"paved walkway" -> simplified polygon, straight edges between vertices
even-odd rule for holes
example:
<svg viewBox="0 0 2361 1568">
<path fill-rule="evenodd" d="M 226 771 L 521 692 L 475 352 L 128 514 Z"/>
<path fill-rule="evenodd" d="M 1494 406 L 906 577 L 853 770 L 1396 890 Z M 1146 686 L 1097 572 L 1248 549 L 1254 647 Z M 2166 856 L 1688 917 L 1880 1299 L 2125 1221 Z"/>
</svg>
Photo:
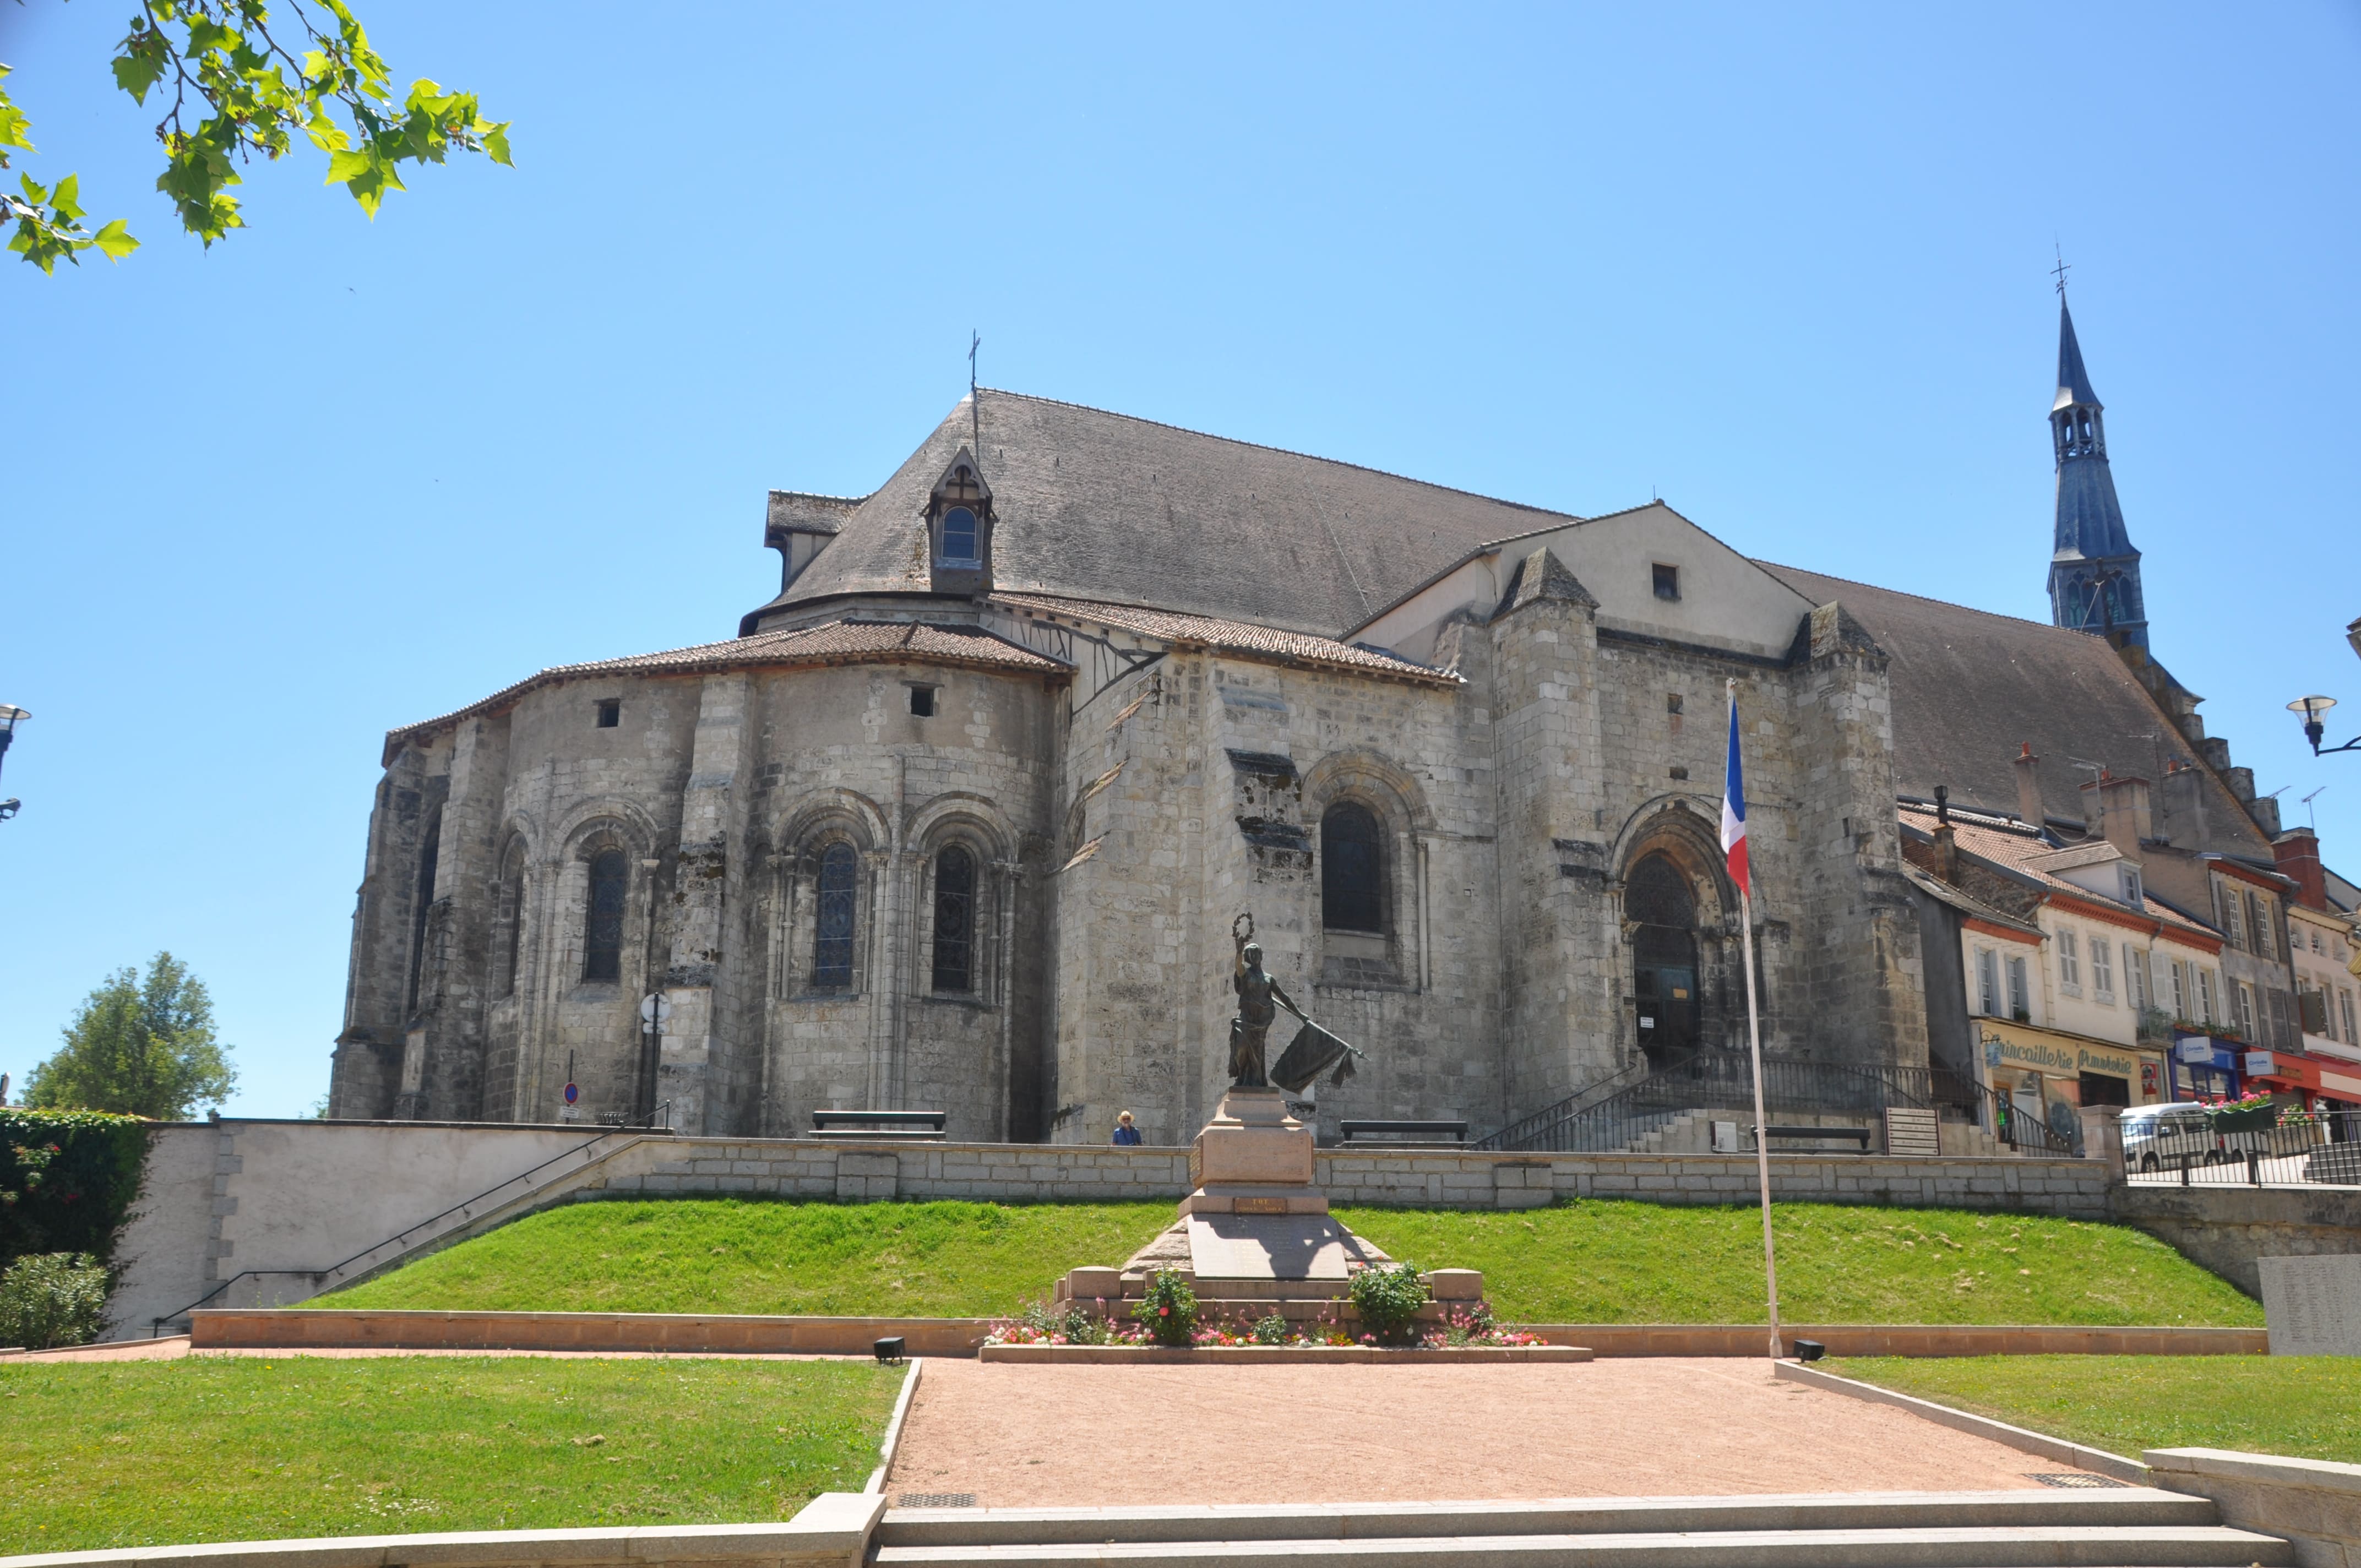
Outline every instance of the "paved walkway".
<svg viewBox="0 0 2361 1568">
<path fill-rule="evenodd" d="M 982 1507 L 1144 1506 L 1176 1504 L 1517 1499 L 1573 1497 L 1991 1490 L 2036 1486 L 2027 1473 L 2065 1467 L 1893 1409 L 1773 1379 L 1763 1363 L 1726 1359 L 1631 1358 L 1570 1365 L 1182 1367 L 1035 1366 L 929 1359 L 887 1485 L 888 1493 L 972 1493 Z"/>
</svg>

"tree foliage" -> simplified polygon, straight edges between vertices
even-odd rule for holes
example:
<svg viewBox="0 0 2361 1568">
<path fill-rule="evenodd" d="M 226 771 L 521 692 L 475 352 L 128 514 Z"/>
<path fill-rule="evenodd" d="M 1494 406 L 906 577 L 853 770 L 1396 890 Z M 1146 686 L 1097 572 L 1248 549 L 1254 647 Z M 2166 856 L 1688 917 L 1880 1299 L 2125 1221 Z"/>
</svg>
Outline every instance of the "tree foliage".
<svg viewBox="0 0 2361 1568">
<path fill-rule="evenodd" d="M 273 161 L 290 151 L 299 132 L 328 158 L 326 183 L 342 183 L 371 218 L 388 191 L 401 190 L 401 163 L 444 163 L 452 150 L 481 153 L 502 166 L 511 164 L 507 123 L 486 120 L 476 97 L 420 78 L 398 102 L 390 71 L 343 0 L 289 0 L 278 18 L 258 0 L 142 0 L 111 63 L 117 86 L 144 106 L 154 93 L 167 107 L 154 130 L 166 157 L 156 188 L 170 199 L 181 226 L 209 245 L 245 223 L 229 188 L 242 181 L 236 168 L 258 153 Z M 138 247 L 121 218 L 87 230 L 75 174 L 46 186 L 21 173 L 16 192 L 0 187 L 0 225 L 15 222 L 8 247 L 46 272 L 93 247 L 117 262 Z M 8 169 L 10 150 L 34 152 L 27 118 L 8 98 L 0 64 L 0 170 Z"/>
<path fill-rule="evenodd" d="M 61 1049 L 34 1069 L 28 1077 L 26 1103 L 36 1108 L 99 1111 L 164 1120 L 184 1119 L 200 1104 L 219 1104 L 236 1084 L 227 1048 L 217 1040 L 208 992 L 170 952 L 159 952 L 143 981 L 136 966 L 118 970 L 90 994 L 64 1031 Z"/>
<path fill-rule="evenodd" d="M 88 1112 L 66 1112 L 0 1107 L 0 1266 L 24 1255 L 61 1253 L 92 1254 L 103 1263 L 109 1261 L 142 1185 L 150 1124 L 133 1117 Z"/>
</svg>

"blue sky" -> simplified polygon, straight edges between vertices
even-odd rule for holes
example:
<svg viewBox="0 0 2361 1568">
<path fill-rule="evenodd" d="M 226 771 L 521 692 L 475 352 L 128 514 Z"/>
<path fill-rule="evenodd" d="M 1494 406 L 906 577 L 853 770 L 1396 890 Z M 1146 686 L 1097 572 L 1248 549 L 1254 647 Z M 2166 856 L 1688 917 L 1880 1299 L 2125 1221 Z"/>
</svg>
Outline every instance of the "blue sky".
<svg viewBox="0 0 2361 1568">
<path fill-rule="evenodd" d="M 248 172 L 248 228 L 208 252 L 169 227 L 145 113 L 111 86 L 119 6 L 0 3 L 0 57 L 43 151 L 19 166 L 46 180 L 72 169 L 96 217 L 126 216 L 147 248 L 57 279 L 0 264 L 0 698 L 32 709 L 0 783 L 26 809 L 0 829 L 0 1069 L 22 1076 L 105 971 L 169 947 L 211 983 L 248 1114 L 302 1114 L 324 1091 L 382 731 L 462 705 L 543 665 L 716 639 L 776 587 L 760 531 L 765 488 L 872 489 L 963 392 L 969 330 L 982 330 L 984 381 L 1589 514 L 1663 497 L 1751 554 L 2044 620 L 2056 312 L 2048 269 L 2060 243 L 2162 657 L 2266 788 L 2312 791 L 2329 861 L 2361 875 L 2361 755 L 2314 762 L 2282 704 L 2309 689 L 2345 696 L 2332 742 L 2361 727 L 2361 671 L 2341 631 L 2355 615 L 2356 130 L 2361 14 L 2349 5 L 2201 6 L 1333 8 L 509 6 L 357 0 L 394 71 L 475 90 L 513 129 L 517 167 L 427 170 L 368 223 L 308 152 Z"/>
</svg>

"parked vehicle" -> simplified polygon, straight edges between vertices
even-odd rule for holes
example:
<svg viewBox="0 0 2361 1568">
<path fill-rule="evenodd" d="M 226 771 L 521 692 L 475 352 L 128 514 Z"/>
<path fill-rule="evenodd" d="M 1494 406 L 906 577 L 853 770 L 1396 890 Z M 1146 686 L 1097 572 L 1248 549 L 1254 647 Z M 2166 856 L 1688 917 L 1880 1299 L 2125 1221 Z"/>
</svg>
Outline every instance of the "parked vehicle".
<svg viewBox="0 0 2361 1568">
<path fill-rule="evenodd" d="M 2120 1114 L 2125 1165 L 2147 1173 L 2179 1165 L 2185 1155 L 2192 1165 L 2208 1165 L 2244 1160 L 2247 1153 L 2269 1154 L 2268 1130 L 2225 1133 L 2217 1131 L 2202 1105 L 2184 1102 L 2125 1108 Z"/>
</svg>

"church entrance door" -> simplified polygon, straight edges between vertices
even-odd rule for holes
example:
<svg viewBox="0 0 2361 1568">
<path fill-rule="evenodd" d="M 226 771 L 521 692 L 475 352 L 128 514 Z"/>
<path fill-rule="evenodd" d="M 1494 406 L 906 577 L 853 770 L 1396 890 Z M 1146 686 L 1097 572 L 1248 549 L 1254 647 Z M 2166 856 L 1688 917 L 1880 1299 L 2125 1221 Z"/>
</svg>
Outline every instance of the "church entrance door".
<svg viewBox="0 0 2361 1568">
<path fill-rule="evenodd" d="M 1655 852 L 1642 859 L 1626 881 L 1625 917 L 1633 923 L 1633 981 L 1638 1045 L 1658 1065 L 1695 1049 L 1700 1034 L 1695 902 L 1686 878 L 1667 856 Z"/>
</svg>

